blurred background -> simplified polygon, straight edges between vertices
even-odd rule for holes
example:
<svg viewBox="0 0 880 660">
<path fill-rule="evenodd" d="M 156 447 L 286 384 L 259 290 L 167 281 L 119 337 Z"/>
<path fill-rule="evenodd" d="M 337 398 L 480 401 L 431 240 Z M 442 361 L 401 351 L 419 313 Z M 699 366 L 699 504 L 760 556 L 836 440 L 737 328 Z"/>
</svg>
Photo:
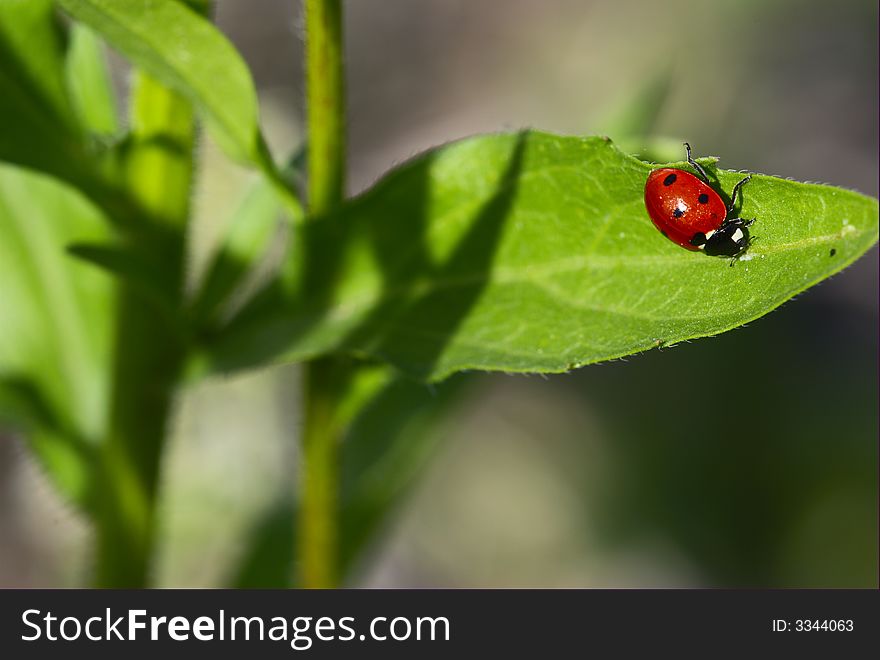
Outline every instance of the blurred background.
<svg viewBox="0 0 880 660">
<path fill-rule="evenodd" d="M 878 587 L 878 252 L 876 248 L 850 268 L 744 329 L 554 377 L 471 376 L 442 424 L 435 427 L 436 453 L 348 581 L 353 586 Z M 722 166 L 839 185 L 878 196 L 878 3 L 874 0 L 667 0 L 661 3 L 644 0 L 365 0 L 347 2 L 351 194 L 364 189 L 391 167 L 424 149 L 471 133 L 531 127 L 572 134 L 605 133 L 632 150 L 680 160 L 680 141 L 688 139 L 699 155 L 720 155 Z M 162 586 L 221 586 L 230 582 L 258 518 L 293 492 L 296 471 L 297 369 L 289 367 L 203 383 L 182 394 L 164 470 L 161 542 L 154 582 Z M 52 491 L 17 442 L 0 442 L 0 586 L 81 586 L 89 571 L 89 530 Z M 301 23 L 295 0 L 220 0 L 216 19 L 247 59 L 260 91 L 264 125 L 279 159 L 297 146 L 303 129 Z M 191 277 L 197 278 L 235 200 L 251 179 L 203 140 Z M 693 397 L 717 399 L 725 415 L 694 416 Z M 120 94 L 125 92 L 124 68 L 116 61 Z"/>
</svg>

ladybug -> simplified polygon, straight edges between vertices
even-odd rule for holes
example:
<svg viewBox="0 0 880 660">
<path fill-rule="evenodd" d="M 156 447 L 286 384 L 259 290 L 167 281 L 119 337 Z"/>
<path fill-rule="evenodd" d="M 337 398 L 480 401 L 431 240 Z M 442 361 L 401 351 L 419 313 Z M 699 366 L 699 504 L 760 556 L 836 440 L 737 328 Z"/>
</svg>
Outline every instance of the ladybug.
<svg viewBox="0 0 880 660">
<path fill-rule="evenodd" d="M 756 220 L 730 217 L 742 186 L 751 179 L 750 173 L 733 187 L 730 204 L 726 205 L 719 194 L 711 186 L 705 171 L 691 156 L 691 149 L 689 143 L 684 143 L 687 153 L 687 161 L 696 170 L 697 176 L 683 169 L 667 168 L 658 169 L 651 172 L 645 185 L 644 198 L 647 211 L 652 221 L 662 234 L 680 246 L 693 251 L 701 250 L 711 256 L 725 256 L 733 258 L 731 263 L 748 249 L 751 240 L 748 229 Z"/>
</svg>

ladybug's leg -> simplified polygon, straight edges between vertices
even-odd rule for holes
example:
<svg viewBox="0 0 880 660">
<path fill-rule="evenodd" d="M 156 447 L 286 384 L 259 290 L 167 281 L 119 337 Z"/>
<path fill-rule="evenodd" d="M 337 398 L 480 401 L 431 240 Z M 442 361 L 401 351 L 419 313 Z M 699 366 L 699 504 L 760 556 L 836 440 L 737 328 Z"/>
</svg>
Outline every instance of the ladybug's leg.
<svg viewBox="0 0 880 660">
<path fill-rule="evenodd" d="M 735 217 L 734 218 L 728 217 L 724 221 L 721 225 L 725 227 L 734 224 L 741 228 L 747 228 L 756 222 L 756 218 L 746 219 Z"/>
<path fill-rule="evenodd" d="M 691 153 L 691 148 L 689 143 L 685 142 L 684 145 L 686 148 L 687 157 L 687 161 L 699 174 L 702 179 L 708 184 L 710 183 L 707 175 L 704 169 L 692 158 Z"/>
<path fill-rule="evenodd" d="M 748 175 L 736 184 L 733 189 L 731 196 L 731 201 L 727 209 L 728 213 L 730 213 L 736 204 L 737 197 L 739 193 L 742 186 L 750 180 L 752 175 L 748 173 Z"/>
</svg>

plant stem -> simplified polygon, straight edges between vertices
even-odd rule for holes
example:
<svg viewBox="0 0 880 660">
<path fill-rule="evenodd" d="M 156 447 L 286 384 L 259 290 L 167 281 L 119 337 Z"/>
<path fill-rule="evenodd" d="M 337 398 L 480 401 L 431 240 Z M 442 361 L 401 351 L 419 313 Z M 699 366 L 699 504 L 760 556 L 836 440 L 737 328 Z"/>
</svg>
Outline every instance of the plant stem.
<svg viewBox="0 0 880 660">
<path fill-rule="evenodd" d="M 184 336 L 173 320 L 136 286 L 124 281 L 120 283 L 112 399 L 108 428 L 99 463 L 100 479 L 96 505 L 96 587 L 135 588 L 147 586 L 154 545 L 159 474 L 173 398 L 186 353 Z M 182 303 L 186 250 L 186 225 L 190 216 L 196 130 L 192 106 L 182 97 L 142 71 L 135 71 L 130 102 L 131 138 L 121 167 L 127 198 L 121 209 L 130 214 L 128 225 L 138 227 L 135 234 L 128 235 L 129 248 L 163 271 L 168 304 L 179 310 Z M 213 8 L 213 0 L 183 0 L 195 11 L 208 18 Z"/>
<path fill-rule="evenodd" d="M 338 399 L 337 378 L 345 377 L 339 370 L 340 364 L 333 358 L 322 358 L 305 365 L 304 382 L 304 404 L 305 422 L 301 444 L 301 500 L 299 510 L 299 540 L 300 582 L 304 588 L 331 588 L 337 585 L 338 532 L 339 445 L 342 428 L 337 422 L 336 412 Z"/>
<path fill-rule="evenodd" d="M 333 358 L 323 358 L 305 364 L 303 396 L 304 426 L 302 441 L 298 547 L 300 583 L 307 588 L 331 588 L 337 585 L 338 532 L 339 446 L 343 429 L 337 414 L 338 399 L 348 376 L 345 366 Z M 345 114 L 341 0 L 305 0 L 306 34 L 306 71 L 308 130 L 309 211 L 312 216 L 323 216 L 343 200 L 345 181 Z"/>
<path fill-rule="evenodd" d="M 183 353 L 176 337 L 161 323 L 156 323 L 155 313 L 128 287 L 121 287 L 120 311 L 117 325 L 119 337 L 114 378 L 116 386 L 108 435 L 102 448 L 101 477 L 96 523 L 96 586 L 112 588 L 141 588 L 147 586 L 154 541 L 156 497 L 160 465 L 172 395 Z"/>
<path fill-rule="evenodd" d="M 305 0 L 306 28 L 306 97 L 308 120 L 308 143 L 309 207 L 312 215 L 322 215 L 337 205 L 344 197 L 345 173 L 345 111 L 341 0 Z"/>
<path fill-rule="evenodd" d="M 146 586 L 154 543 L 155 513 L 161 459 L 173 394 L 185 351 L 180 333 L 136 285 L 120 284 L 113 395 L 108 434 L 102 446 L 100 491 L 96 509 L 96 586 L 136 588 Z M 166 292 L 172 304 L 179 305 L 183 279 L 185 226 L 189 213 L 193 163 L 192 154 L 195 131 L 192 110 L 185 100 L 142 72 L 137 74 L 132 100 L 132 139 L 125 163 L 125 186 L 145 221 L 157 229 L 132 241 L 131 248 L 165 269 L 171 289 Z"/>
</svg>

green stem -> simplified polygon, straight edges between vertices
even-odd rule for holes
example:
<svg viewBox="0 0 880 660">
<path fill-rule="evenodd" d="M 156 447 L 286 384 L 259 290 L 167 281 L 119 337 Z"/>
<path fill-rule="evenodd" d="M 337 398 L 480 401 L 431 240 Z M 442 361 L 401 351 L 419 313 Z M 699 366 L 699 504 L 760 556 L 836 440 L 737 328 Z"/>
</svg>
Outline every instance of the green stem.
<svg viewBox="0 0 880 660">
<path fill-rule="evenodd" d="M 305 0 L 306 34 L 306 72 L 308 128 L 308 201 L 311 215 L 323 215 L 343 200 L 345 180 L 345 111 L 341 0 Z"/>
<path fill-rule="evenodd" d="M 160 464 L 173 390 L 178 376 L 183 353 L 172 331 L 156 320 L 157 313 L 137 297 L 139 292 L 123 286 L 117 329 L 120 336 L 117 348 L 114 378 L 116 385 L 109 431 L 102 449 L 101 471 L 102 479 L 96 518 L 96 586 L 114 588 L 141 588 L 147 586 L 154 539 L 157 488 Z"/>
<path fill-rule="evenodd" d="M 339 368 L 340 364 L 333 358 L 324 358 L 307 363 L 304 375 L 304 401 L 305 423 L 301 443 L 301 503 L 299 509 L 299 540 L 300 584 L 307 588 L 331 588 L 337 585 L 338 529 L 338 483 L 339 479 L 338 450 L 342 429 L 337 421 L 338 379 L 345 377 Z"/>
<path fill-rule="evenodd" d="M 154 540 L 156 499 L 161 458 L 174 389 L 184 357 L 183 341 L 176 327 L 134 286 L 120 285 L 113 397 L 107 437 L 102 445 L 101 484 L 96 519 L 96 586 L 136 588 L 147 585 Z M 142 213 L 144 221 L 159 229 L 132 242 L 131 248 L 165 269 L 171 288 L 167 294 L 178 305 L 183 285 L 185 224 L 189 215 L 193 162 L 194 124 L 191 106 L 183 99 L 144 73 L 138 73 L 133 90 L 131 145 L 125 156 L 124 173 L 127 191 Z"/>
<path fill-rule="evenodd" d="M 304 427 L 302 438 L 302 464 L 300 492 L 298 547 L 300 583 L 307 588 L 330 588 L 337 585 L 338 532 L 339 446 L 343 428 L 337 411 L 340 392 L 344 390 L 348 375 L 346 367 L 335 358 L 324 358 L 305 364 L 303 397 Z M 345 106 L 341 0 L 305 0 L 306 34 L 306 71 L 308 131 L 309 210 L 312 216 L 325 215 L 343 200 L 345 181 Z"/>
</svg>

